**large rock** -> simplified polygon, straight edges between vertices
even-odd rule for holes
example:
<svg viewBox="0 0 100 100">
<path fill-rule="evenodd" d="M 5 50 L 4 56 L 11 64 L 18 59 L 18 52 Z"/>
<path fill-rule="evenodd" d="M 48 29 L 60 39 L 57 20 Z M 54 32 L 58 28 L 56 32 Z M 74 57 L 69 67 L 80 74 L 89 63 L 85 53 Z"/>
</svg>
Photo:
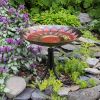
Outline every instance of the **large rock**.
<svg viewBox="0 0 100 100">
<path fill-rule="evenodd" d="M 31 96 L 31 99 L 34 100 L 49 100 L 50 98 L 50 97 L 43 93 L 39 90 L 38 89 L 34 91 L 33 92 Z"/>
<path fill-rule="evenodd" d="M 94 68 L 85 68 L 85 72 L 87 72 L 93 74 L 98 74 L 99 76 L 100 72 L 98 69 Z"/>
<path fill-rule="evenodd" d="M 98 100 L 100 97 L 100 85 L 96 86 L 92 88 L 89 88 L 81 90 L 79 90 L 75 92 L 76 91 L 72 92 L 69 92 L 68 96 L 68 100 Z"/>
<path fill-rule="evenodd" d="M 99 69 L 100 71 L 100 61 L 96 66 L 95 64 L 95 68 Z"/>
<path fill-rule="evenodd" d="M 26 87 L 26 83 L 24 79 L 22 77 L 14 76 L 10 78 L 9 78 L 6 83 L 6 86 L 10 91 L 6 94 L 8 98 L 13 98 L 20 94 Z"/>
<path fill-rule="evenodd" d="M 16 100 L 27 100 L 31 98 L 31 95 L 34 90 L 30 88 L 26 88 L 24 91 L 15 98 L 13 99 Z"/>
<path fill-rule="evenodd" d="M 65 44 L 67 45 L 63 45 L 62 48 L 68 50 L 72 51 L 73 50 L 77 49 L 76 48 L 74 45 L 70 44 Z"/>
<path fill-rule="evenodd" d="M 63 96 L 69 95 L 68 94 L 71 89 L 70 88 L 70 87 L 61 87 L 58 92 L 58 95 Z"/>
<path fill-rule="evenodd" d="M 86 23 L 91 21 L 91 19 L 89 15 L 90 14 L 84 13 L 80 13 L 78 17 L 79 17 L 81 23 Z"/>
<path fill-rule="evenodd" d="M 78 41 L 89 43 L 93 43 L 93 44 L 97 42 L 95 41 L 87 38 L 81 37 L 77 39 L 80 40 Z"/>
<path fill-rule="evenodd" d="M 50 87 L 46 88 L 44 92 L 45 94 L 50 96 L 53 92 L 53 87 L 52 86 L 48 86 Z"/>
<path fill-rule="evenodd" d="M 96 65 L 99 61 L 99 59 L 93 58 L 90 58 L 86 59 L 86 62 L 92 67 Z"/>
<path fill-rule="evenodd" d="M 100 58 L 100 52 L 95 52 L 94 55 L 95 57 Z"/>
</svg>

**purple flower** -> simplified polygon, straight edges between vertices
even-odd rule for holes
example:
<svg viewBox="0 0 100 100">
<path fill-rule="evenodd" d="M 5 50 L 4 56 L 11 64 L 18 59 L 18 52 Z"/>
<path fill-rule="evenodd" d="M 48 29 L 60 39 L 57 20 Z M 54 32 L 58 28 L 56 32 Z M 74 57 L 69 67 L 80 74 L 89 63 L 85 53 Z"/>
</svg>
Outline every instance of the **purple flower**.
<svg viewBox="0 0 100 100">
<path fill-rule="evenodd" d="M 5 6 L 8 4 L 8 0 L 0 0 L 0 7 Z"/>
<path fill-rule="evenodd" d="M 8 17 L 2 16 L 0 16 L 0 22 L 4 22 L 2 23 L 7 24 L 9 22 L 7 18 Z"/>
<path fill-rule="evenodd" d="M 25 8 L 25 6 L 23 5 L 19 5 L 19 9 L 22 10 L 26 9 Z"/>
<path fill-rule="evenodd" d="M 8 72 L 8 68 L 2 67 L 0 67 L 0 73 L 4 73 Z"/>
<path fill-rule="evenodd" d="M 24 13 L 26 14 L 23 14 L 23 19 L 26 23 L 29 19 L 29 17 L 28 13 Z"/>
<path fill-rule="evenodd" d="M 5 51 L 8 52 L 12 51 L 14 49 L 10 46 L 5 46 Z"/>
<path fill-rule="evenodd" d="M 12 14 L 16 12 L 16 9 L 14 8 L 9 8 L 8 12 L 11 14 Z"/>
<path fill-rule="evenodd" d="M 6 41 L 8 44 L 14 44 L 15 42 L 15 40 L 11 38 L 7 38 Z"/>
<path fill-rule="evenodd" d="M 41 46 L 37 46 L 37 51 L 40 52 L 41 52 L 42 48 Z"/>
<path fill-rule="evenodd" d="M 37 54 L 38 52 L 37 48 L 33 48 L 32 51 L 33 54 Z"/>
<path fill-rule="evenodd" d="M 23 40 L 21 39 L 16 39 L 15 44 L 20 45 L 24 44 L 23 43 Z"/>
<path fill-rule="evenodd" d="M 14 49 L 10 46 L 0 46 L 0 53 L 3 53 L 10 52 Z"/>
<path fill-rule="evenodd" d="M 30 67 L 32 68 L 34 68 L 38 65 L 34 64 L 31 64 Z"/>
</svg>

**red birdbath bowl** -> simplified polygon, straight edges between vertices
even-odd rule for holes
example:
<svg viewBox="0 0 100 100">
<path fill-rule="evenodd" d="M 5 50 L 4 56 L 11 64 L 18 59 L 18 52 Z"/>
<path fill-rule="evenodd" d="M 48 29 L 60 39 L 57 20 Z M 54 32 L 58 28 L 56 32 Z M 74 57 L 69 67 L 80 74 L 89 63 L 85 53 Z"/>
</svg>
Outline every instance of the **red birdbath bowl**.
<svg viewBox="0 0 100 100">
<path fill-rule="evenodd" d="M 34 44 L 45 46 L 46 46 L 50 47 L 48 49 L 48 68 L 46 69 L 50 68 L 48 69 L 53 69 L 54 73 L 58 79 L 58 77 L 56 71 L 55 72 L 54 62 L 53 47 L 60 46 L 66 44 L 75 40 L 79 37 L 81 36 L 81 32 L 78 29 L 71 27 L 60 25 L 37 25 L 39 26 L 35 26 L 24 29 L 21 33 L 21 37 L 26 40 Z"/>
</svg>

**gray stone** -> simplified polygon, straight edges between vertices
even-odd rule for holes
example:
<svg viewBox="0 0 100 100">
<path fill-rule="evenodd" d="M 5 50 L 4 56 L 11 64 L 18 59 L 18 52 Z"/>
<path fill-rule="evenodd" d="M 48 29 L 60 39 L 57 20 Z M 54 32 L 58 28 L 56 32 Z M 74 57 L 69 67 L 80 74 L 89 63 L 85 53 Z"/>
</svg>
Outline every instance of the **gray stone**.
<svg viewBox="0 0 100 100">
<path fill-rule="evenodd" d="M 6 96 L 2 97 L 0 94 L 0 100 L 7 100 L 7 97 Z"/>
<path fill-rule="evenodd" d="M 26 83 L 24 78 L 16 76 L 12 76 L 14 77 L 9 78 L 6 83 L 6 89 L 7 87 L 10 91 L 7 93 L 6 94 L 8 98 L 12 98 L 15 97 L 21 93 L 26 87 Z"/>
<path fill-rule="evenodd" d="M 71 50 L 71 51 L 76 49 L 76 47 L 74 45 L 70 44 L 65 44 L 67 45 L 63 45 L 62 48 L 64 49 Z"/>
<path fill-rule="evenodd" d="M 100 70 L 100 61 L 97 65 L 96 64 L 94 68 L 96 68 Z"/>
<path fill-rule="evenodd" d="M 94 68 L 85 68 L 85 72 L 87 72 L 93 74 L 98 74 L 99 76 L 100 72 L 98 69 Z"/>
<path fill-rule="evenodd" d="M 31 98 L 31 95 L 34 90 L 30 88 L 26 88 L 24 91 L 15 98 L 13 99 L 16 100 L 27 100 Z"/>
<path fill-rule="evenodd" d="M 51 95 L 53 92 L 53 88 L 54 87 L 50 86 L 46 89 L 45 89 L 44 93 L 47 95 Z"/>
<path fill-rule="evenodd" d="M 71 89 L 70 88 L 70 87 L 61 87 L 58 92 L 58 95 L 63 96 L 69 95 L 68 94 Z"/>
<path fill-rule="evenodd" d="M 100 52 L 100 46 L 93 46 L 95 47 L 90 47 L 89 49 L 95 52 Z"/>
<path fill-rule="evenodd" d="M 89 79 L 89 77 L 85 76 L 80 76 L 80 80 L 88 81 Z"/>
<path fill-rule="evenodd" d="M 95 52 L 94 55 L 96 57 L 100 57 L 100 52 Z"/>
<path fill-rule="evenodd" d="M 79 89 L 80 87 L 77 85 L 73 85 L 71 86 L 70 87 L 70 91 L 75 91 Z"/>
<path fill-rule="evenodd" d="M 89 15 L 90 14 L 84 13 L 80 13 L 78 17 L 79 18 L 81 23 L 86 23 L 91 21 L 91 19 Z"/>
<path fill-rule="evenodd" d="M 33 100 L 49 100 L 51 98 L 39 90 L 38 89 L 36 90 L 32 93 L 31 98 Z"/>
<path fill-rule="evenodd" d="M 100 85 L 96 86 L 92 88 L 89 88 L 81 90 L 79 90 L 75 92 L 76 91 L 72 92 L 69 92 L 68 96 L 68 100 L 96 100 L 100 98 Z"/>
<path fill-rule="evenodd" d="M 93 44 L 97 42 L 95 41 L 87 38 L 81 37 L 77 39 L 80 40 L 78 41 L 89 43 L 93 43 Z"/>
<path fill-rule="evenodd" d="M 99 59 L 93 58 L 90 58 L 86 59 L 86 62 L 92 67 L 96 65 L 99 61 Z"/>
<path fill-rule="evenodd" d="M 73 41 L 72 43 L 71 41 L 71 44 L 78 45 L 80 45 L 80 42 Z"/>
</svg>

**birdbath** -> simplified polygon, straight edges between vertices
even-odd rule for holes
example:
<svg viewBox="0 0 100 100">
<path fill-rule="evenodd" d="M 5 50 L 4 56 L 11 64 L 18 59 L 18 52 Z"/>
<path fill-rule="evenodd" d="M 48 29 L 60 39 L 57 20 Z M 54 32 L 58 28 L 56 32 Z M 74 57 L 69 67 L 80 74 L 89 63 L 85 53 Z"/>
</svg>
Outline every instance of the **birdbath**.
<svg viewBox="0 0 100 100">
<path fill-rule="evenodd" d="M 48 71 L 48 69 L 53 70 L 54 74 L 55 75 L 57 79 L 59 79 L 59 75 L 58 77 L 57 73 L 55 69 L 54 62 L 54 55 L 53 51 L 54 47 L 61 46 L 71 42 L 75 40 L 79 37 L 81 36 L 81 32 L 77 29 L 72 27 L 60 25 L 36 25 L 38 26 L 29 27 L 25 29 L 20 33 L 22 33 L 21 35 L 22 39 L 24 39 L 30 42 L 30 43 L 40 45 L 42 46 L 46 46 L 50 47 L 48 49 L 48 64 L 47 71 L 45 73 L 44 77 L 45 77 Z"/>
</svg>

